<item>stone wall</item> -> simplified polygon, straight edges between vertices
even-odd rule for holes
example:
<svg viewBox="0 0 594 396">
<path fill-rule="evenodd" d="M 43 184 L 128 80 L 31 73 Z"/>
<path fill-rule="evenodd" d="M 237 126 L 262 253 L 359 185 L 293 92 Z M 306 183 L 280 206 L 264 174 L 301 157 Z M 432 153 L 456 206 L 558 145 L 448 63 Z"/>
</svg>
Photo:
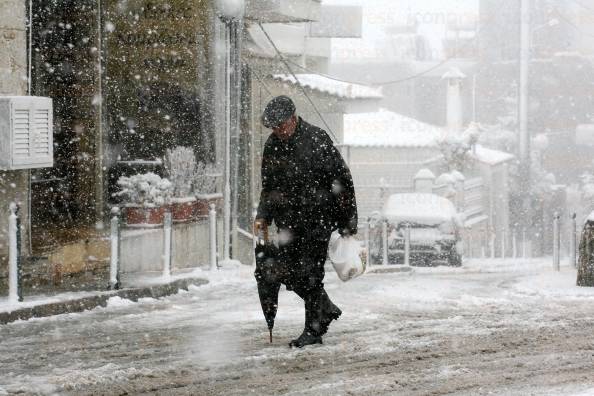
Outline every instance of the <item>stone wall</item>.
<svg viewBox="0 0 594 396">
<path fill-rule="evenodd" d="M 24 0 L 1 0 L 0 5 L 0 96 L 11 95 L 25 95 L 27 91 L 27 59 L 26 9 Z M 7 239 L 8 217 L 10 202 L 21 202 L 24 230 L 23 251 L 27 252 L 28 243 L 26 233 L 28 197 L 28 171 L 0 171 L 0 295 L 5 293 L 6 285 L 8 243 Z"/>
<path fill-rule="evenodd" d="M 21 95 L 26 94 L 27 84 L 27 47 L 25 19 L 26 17 L 25 0 L 2 0 L 0 3 L 0 95 Z"/>
</svg>

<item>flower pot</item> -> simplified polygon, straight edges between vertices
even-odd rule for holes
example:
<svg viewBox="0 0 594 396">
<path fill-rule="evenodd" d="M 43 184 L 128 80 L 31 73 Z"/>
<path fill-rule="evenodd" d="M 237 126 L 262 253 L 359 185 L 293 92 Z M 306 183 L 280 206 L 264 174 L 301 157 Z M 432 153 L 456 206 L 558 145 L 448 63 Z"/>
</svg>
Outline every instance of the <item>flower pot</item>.
<svg viewBox="0 0 594 396">
<path fill-rule="evenodd" d="M 188 221 L 193 219 L 195 215 L 196 198 L 193 197 L 189 198 L 173 198 L 170 206 L 172 215 L 173 221 L 178 222 L 183 222 Z"/>
<path fill-rule="evenodd" d="M 138 227 L 149 226 L 155 226 L 163 224 L 164 216 L 166 208 L 164 206 L 154 207 L 146 207 L 130 206 L 125 208 L 126 214 L 126 222 L 128 226 Z"/>
</svg>

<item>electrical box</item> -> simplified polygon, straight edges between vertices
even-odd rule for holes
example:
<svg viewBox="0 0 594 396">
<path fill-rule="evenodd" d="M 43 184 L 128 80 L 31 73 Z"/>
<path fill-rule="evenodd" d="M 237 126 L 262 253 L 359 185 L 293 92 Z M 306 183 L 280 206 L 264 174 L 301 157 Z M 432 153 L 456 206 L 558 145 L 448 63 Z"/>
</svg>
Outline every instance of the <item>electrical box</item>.
<svg viewBox="0 0 594 396">
<path fill-rule="evenodd" d="M 53 107 L 51 98 L 28 96 L 0 96 L 0 169 L 10 170 L 53 167 Z"/>
</svg>

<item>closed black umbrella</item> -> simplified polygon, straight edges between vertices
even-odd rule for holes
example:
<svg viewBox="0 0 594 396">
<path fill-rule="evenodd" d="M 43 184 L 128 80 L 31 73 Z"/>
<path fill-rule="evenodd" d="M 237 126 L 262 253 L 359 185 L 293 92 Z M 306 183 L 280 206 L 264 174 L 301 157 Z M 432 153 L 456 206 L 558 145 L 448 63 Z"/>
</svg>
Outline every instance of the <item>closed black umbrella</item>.
<svg viewBox="0 0 594 396">
<path fill-rule="evenodd" d="M 276 262 L 278 254 L 278 248 L 270 242 L 259 239 L 256 245 L 255 251 L 256 263 L 255 277 L 257 281 L 258 291 L 262 309 L 269 329 L 270 337 L 270 341 L 272 344 L 272 330 L 274 326 L 274 322 L 278 306 L 278 296 L 281 283 Z"/>
</svg>

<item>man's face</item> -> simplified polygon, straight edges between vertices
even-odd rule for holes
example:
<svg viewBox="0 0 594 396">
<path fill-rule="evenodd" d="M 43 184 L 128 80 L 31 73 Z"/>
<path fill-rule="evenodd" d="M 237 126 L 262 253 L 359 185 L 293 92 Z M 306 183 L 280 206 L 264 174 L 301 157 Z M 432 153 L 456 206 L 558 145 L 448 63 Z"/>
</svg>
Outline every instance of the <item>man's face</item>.
<svg viewBox="0 0 594 396">
<path fill-rule="evenodd" d="M 297 118 L 294 114 L 293 116 L 275 128 L 272 128 L 274 134 L 283 141 L 288 139 L 294 132 L 296 128 L 297 122 Z"/>
</svg>

